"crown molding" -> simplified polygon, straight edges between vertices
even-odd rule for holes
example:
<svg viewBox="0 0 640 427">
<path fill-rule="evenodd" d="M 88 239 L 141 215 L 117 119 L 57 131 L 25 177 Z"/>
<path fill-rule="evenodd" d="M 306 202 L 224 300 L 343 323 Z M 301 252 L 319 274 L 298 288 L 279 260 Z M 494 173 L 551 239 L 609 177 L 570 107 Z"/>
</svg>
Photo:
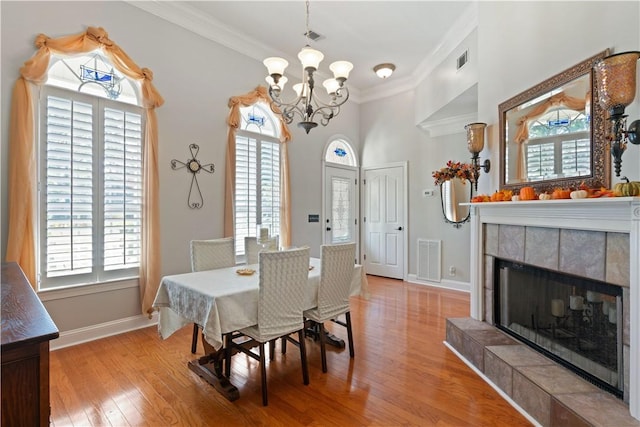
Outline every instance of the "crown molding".
<svg viewBox="0 0 640 427">
<path fill-rule="evenodd" d="M 477 114 L 476 112 L 447 118 L 438 120 L 426 121 L 421 122 L 417 126 L 426 132 L 429 136 L 434 137 L 462 133 L 465 125 L 477 121 Z"/>
</svg>

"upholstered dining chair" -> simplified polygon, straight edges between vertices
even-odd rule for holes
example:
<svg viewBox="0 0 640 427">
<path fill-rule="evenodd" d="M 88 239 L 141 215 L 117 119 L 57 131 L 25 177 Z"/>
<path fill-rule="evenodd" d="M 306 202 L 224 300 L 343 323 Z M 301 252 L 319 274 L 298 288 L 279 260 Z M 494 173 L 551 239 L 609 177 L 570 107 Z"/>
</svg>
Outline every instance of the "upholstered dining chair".
<svg viewBox="0 0 640 427">
<path fill-rule="evenodd" d="M 231 374 L 231 358 L 233 353 L 241 352 L 259 361 L 261 373 L 262 397 L 263 405 L 268 406 L 265 348 L 265 343 L 269 342 L 270 348 L 274 345 L 276 338 L 287 338 L 298 345 L 301 359 L 303 382 L 306 386 L 309 381 L 304 334 L 304 324 L 303 315 L 305 288 L 308 282 L 309 260 L 309 247 L 286 251 L 264 251 L 259 253 L 259 279 L 258 324 L 232 333 L 225 334 L 224 340 L 225 356 L 225 375 L 229 378 Z M 298 341 L 293 340 L 289 335 L 298 332 Z M 254 347 L 259 347 L 259 353 L 255 354 Z M 273 361 L 273 351 L 269 356 Z"/>
<path fill-rule="evenodd" d="M 322 371 L 327 372 L 324 322 L 331 320 L 347 328 L 350 357 L 354 358 L 354 350 L 349 301 L 350 287 L 354 270 L 356 243 L 321 245 L 321 266 L 320 281 L 318 289 L 318 307 L 304 311 L 304 317 L 314 323 L 317 327 L 321 350 Z M 336 320 L 341 314 L 345 314 L 346 322 Z"/>
<path fill-rule="evenodd" d="M 192 240 L 190 244 L 191 268 L 193 272 L 207 270 L 231 267 L 236 264 L 235 255 L 235 245 L 234 238 L 230 237 L 228 238 L 223 238 L 207 240 Z M 191 350 L 192 353 L 196 353 L 199 330 L 199 326 L 194 323 Z"/>
</svg>

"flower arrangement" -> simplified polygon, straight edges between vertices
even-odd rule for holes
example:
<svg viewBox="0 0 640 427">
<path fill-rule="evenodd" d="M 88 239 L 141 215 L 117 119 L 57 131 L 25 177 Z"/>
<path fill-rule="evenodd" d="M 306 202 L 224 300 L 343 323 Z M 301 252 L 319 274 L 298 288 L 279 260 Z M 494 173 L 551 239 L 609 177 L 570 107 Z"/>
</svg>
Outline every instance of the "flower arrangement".
<svg viewBox="0 0 640 427">
<path fill-rule="evenodd" d="M 434 179 L 435 185 L 439 185 L 446 181 L 456 177 L 464 181 L 468 180 L 473 183 L 475 179 L 475 171 L 473 165 L 468 163 L 454 162 L 449 160 L 444 168 L 433 171 L 432 175 Z"/>
</svg>

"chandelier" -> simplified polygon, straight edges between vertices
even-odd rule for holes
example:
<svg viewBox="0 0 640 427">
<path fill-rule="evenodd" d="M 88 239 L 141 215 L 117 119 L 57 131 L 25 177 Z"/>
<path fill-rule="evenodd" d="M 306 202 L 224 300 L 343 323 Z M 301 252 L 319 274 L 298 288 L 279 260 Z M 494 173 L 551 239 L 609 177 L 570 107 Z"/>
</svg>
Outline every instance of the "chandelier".
<svg viewBox="0 0 640 427">
<path fill-rule="evenodd" d="M 306 31 L 307 45 L 299 52 L 298 57 L 302 64 L 302 82 L 292 86 L 297 96 L 290 102 L 286 102 L 280 98 L 284 87 L 288 79 L 283 75 L 288 63 L 285 59 L 277 57 L 266 58 L 263 62 L 269 72 L 266 80 L 269 85 L 269 94 L 272 100 L 271 105 L 279 108 L 285 123 L 290 124 L 297 114 L 301 120 L 297 125 L 303 128 L 308 135 L 310 130 L 318 126 L 316 119 L 325 127 L 331 119 L 339 114 L 340 108 L 349 98 L 348 88 L 344 84 L 353 66 L 349 61 L 335 61 L 329 67 L 335 76 L 324 81 L 323 85 L 327 92 L 329 98 L 328 102 L 324 102 L 319 98 L 315 87 L 314 74 L 317 70 L 324 56 L 321 52 L 310 47 L 309 12 L 309 1 L 306 0 Z"/>
</svg>

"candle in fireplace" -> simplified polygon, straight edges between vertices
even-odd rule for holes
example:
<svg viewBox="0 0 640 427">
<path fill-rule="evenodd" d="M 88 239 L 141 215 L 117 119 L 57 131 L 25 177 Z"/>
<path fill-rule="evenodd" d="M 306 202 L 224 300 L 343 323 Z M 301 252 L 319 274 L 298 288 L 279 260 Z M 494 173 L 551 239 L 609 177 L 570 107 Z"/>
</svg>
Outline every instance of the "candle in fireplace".
<svg viewBox="0 0 640 427">
<path fill-rule="evenodd" d="M 570 309 L 573 310 L 583 310 L 584 308 L 584 299 L 582 296 L 572 295 L 570 297 Z"/>
<path fill-rule="evenodd" d="M 596 292 L 592 291 L 587 291 L 587 301 L 590 302 L 594 303 L 598 303 L 602 301 L 602 295 Z"/>
<path fill-rule="evenodd" d="M 563 317 L 565 313 L 565 308 L 564 301 L 560 299 L 553 299 L 551 302 L 551 310 L 552 316 L 557 317 Z"/>
</svg>

